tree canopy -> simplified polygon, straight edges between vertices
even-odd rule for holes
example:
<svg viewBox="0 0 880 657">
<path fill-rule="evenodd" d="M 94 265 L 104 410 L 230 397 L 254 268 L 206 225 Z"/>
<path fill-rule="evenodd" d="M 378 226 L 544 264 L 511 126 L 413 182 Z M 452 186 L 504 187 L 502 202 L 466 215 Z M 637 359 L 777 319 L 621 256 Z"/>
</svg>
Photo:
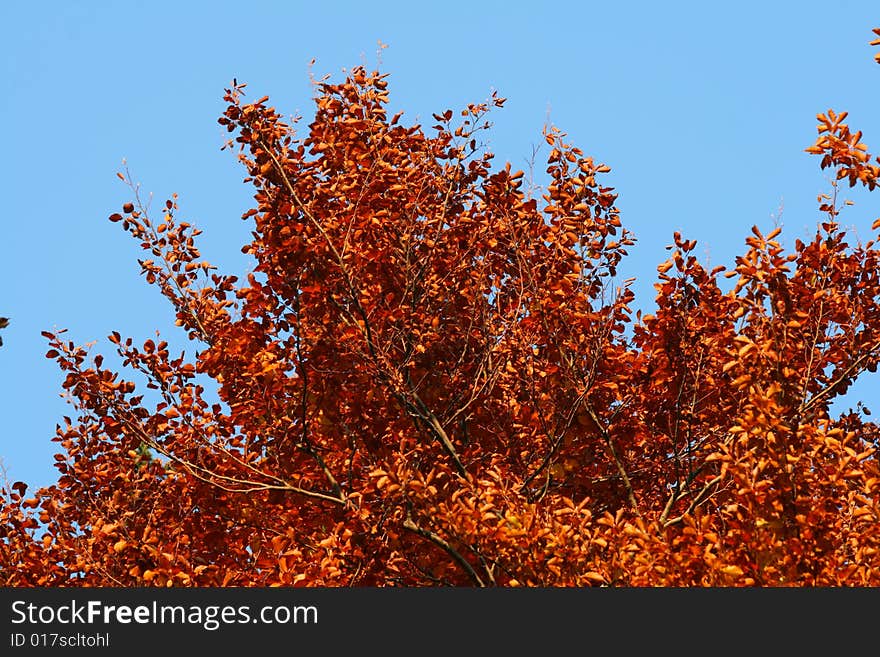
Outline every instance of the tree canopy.
<svg viewBox="0 0 880 657">
<path fill-rule="evenodd" d="M 173 355 L 166 341 L 109 335 L 124 365 L 118 372 L 59 332 L 45 334 L 76 412 L 57 427 L 59 481 L 28 495 L 24 481 L 5 485 L 0 528 L 0 572 L 5 586 L 749 586 L 880 585 L 880 469 L 877 458 L 878 428 L 863 405 L 835 417 L 830 403 L 880 360 L 880 285 L 877 243 L 852 241 L 839 222 L 838 186 L 877 187 L 880 166 L 840 110 L 818 114 L 818 139 L 806 149 L 834 174 L 814 236 L 786 251 L 778 234 L 753 227 L 734 266 L 708 269 L 695 254 L 696 242 L 674 233 L 669 259 L 658 266 L 656 309 L 643 315 L 620 269 L 635 238 L 621 223 L 614 190 L 603 181 L 610 169 L 569 143 L 561 130 L 547 126 L 546 186 L 534 187 L 508 163 L 497 168 L 480 140 L 503 97 L 435 114 L 429 127 L 388 115 L 387 75 L 356 66 L 340 82 L 317 81 L 312 121 L 287 120 L 264 98 L 246 103 L 244 83 L 229 86 L 221 118 L 254 193 L 252 240 L 241 248 L 256 264 L 244 280 L 218 272 L 197 249 L 198 229 L 179 218 L 176 196 L 154 217 L 137 197 L 109 217 L 143 246 L 142 273 L 171 303 L 194 354 Z"/>
</svg>

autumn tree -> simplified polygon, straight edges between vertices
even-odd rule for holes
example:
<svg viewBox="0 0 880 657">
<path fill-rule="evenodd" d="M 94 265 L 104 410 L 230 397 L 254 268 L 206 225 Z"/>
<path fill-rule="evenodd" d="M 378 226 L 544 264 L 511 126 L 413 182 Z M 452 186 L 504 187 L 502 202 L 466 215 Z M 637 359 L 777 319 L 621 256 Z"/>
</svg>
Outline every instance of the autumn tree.
<svg viewBox="0 0 880 657">
<path fill-rule="evenodd" d="M 227 89 L 223 124 L 254 193 L 252 240 L 242 248 L 255 262 L 245 281 L 222 273 L 200 258 L 195 227 L 179 219 L 176 196 L 152 218 L 136 196 L 111 218 L 143 246 L 142 274 L 171 302 L 194 355 L 173 355 L 166 341 L 109 335 L 124 364 L 120 373 L 58 333 L 45 333 L 76 413 L 57 427 L 59 481 L 30 495 L 21 481 L 5 488 L 0 564 L 5 586 L 262 586 L 271 585 L 656 586 L 880 585 L 880 474 L 876 452 L 878 429 L 863 406 L 835 417 L 830 403 L 880 360 L 880 283 L 876 242 L 852 243 L 839 223 L 839 186 L 876 187 L 880 168 L 842 112 L 822 112 L 813 152 L 834 175 L 831 191 L 818 200 L 824 217 L 812 239 L 783 249 L 778 228 L 766 233 L 755 226 L 733 268 L 707 269 L 694 254 L 695 242 L 675 233 L 670 258 L 658 267 L 656 310 L 643 316 L 620 269 L 634 238 L 621 224 L 614 190 L 602 181 L 608 171 L 548 126 L 547 186 L 535 190 L 508 164 L 495 168 L 479 137 L 502 98 L 436 114 L 430 128 L 388 115 L 387 76 L 358 66 L 340 82 L 317 81 L 312 122 L 286 121 L 265 98 L 246 103 L 243 83 Z"/>
</svg>

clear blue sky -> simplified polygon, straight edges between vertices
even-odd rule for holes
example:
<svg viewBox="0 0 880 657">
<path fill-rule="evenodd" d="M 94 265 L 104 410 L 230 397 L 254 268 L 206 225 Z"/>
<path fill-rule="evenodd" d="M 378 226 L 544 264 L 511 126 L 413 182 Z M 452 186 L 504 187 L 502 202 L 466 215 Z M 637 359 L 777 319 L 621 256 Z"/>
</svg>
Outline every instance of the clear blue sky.
<svg viewBox="0 0 880 657">
<path fill-rule="evenodd" d="M 64 327 L 75 343 L 97 341 L 94 352 L 113 353 L 106 337 L 113 329 L 143 341 L 159 328 L 164 338 L 183 347 L 167 303 L 138 275 L 139 246 L 106 218 L 130 198 L 116 174 L 124 157 L 137 181 L 159 203 L 177 191 L 183 217 L 203 229 L 202 254 L 222 269 L 243 274 L 249 263 L 239 251 L 251 229 L 238 218 L 252 200 L 233 155 L 219 149 L 227 135 L 215 121 L 223 109 L 222 92 L 233 78 L 247 82 L 251 99 L 268 94 L 282 113 L 311 113 L 310 59 L 317 77 L 362 63 L 376 65 L 378 40 L 389 45 L 380 55 L 395 109 L 414 119 L 486 99 L 494 88 L 509 101 L 495 115 L 490 145 L 498 160 L 524 168 L 547 120 L 568 132 L 571 141 L 613 169 L 608 179 L 618 192 L 622 219 L 640 240 L 621 269 L 622 277 L 635 276 L 639 306 L 651 308 L 656 270 L 675 229 L 700 243 L 696 251 L 716 264 L 731 265 L 753 223 L 767 229 L 781 220 L 786 244 L 813 231 L 819 218 L 814 197 L 829 188 L 816 159 L 802 152 L 816 138 L 815 114 L 830 107 L 849 110 L 851 126 L 862 129 L 869 147 L 880 152 L 880 68 L 872 61 L 871 28 L 880 25 L 877 0 L 825 2 L 487 2 L 116 2 L 47 0 L 43 2 L 3 2 L 0 11 L 3 149 L 0 172 L 4 203 L 0 247 L 0 314 L 11 318 L 0 353 L 0 458 L 9 478 L 40 485 L 55 481 L 53 427 L 72 409 L 59 397 L 61 378 L 39 331 Z M 867 240 L 871 221 L 879 215 L 877 199 L 854 193 L 856 204 L 841 219 Z M 880 398 L 867 381 L 852 390 L 870 404 Z"/>
</svg>

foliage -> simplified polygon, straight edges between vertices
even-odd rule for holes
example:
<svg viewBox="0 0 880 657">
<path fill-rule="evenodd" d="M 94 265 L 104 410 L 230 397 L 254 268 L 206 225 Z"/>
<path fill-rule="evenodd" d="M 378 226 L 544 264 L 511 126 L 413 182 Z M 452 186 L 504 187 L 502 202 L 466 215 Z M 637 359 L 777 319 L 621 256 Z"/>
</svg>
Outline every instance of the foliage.
<svg viewBox="0 0 880 657">
<path fill-rule="evenodd" d="M 809 148 L 835 176 L 831 193 L 818 198 L 824 218 L 812 239 L 786 252 L 777 236 L 754 227 L 733 269 L 705 269 L 694 254 L 695 242 L 676 234 L 669 259 L 659 266 L 655 313 L 635 313 L 629 282 L 618 285 L 617 271 L 634 239 L 619 219 L 614 190 L 602 181 L 608 170 L 548 128 L 547 189 L 536 191 L 508 164 L 497 170 L 478 139 L 500 97 L 437 115 L 428 129 L 387 116 L 386 76 L 357 67 L 341 83 L 317 82 L 314 119 L 300 133 L 263 99 L 244 103 L 244 85 L 232 84 L 221 121 L 254 189 L 253 240 L 242 248 L 256 263 L 246 282 L 216 272 L 194 245 L 199 231 L 179 218 L 174 197 L 154 222 L 138 200 L 112 216 L 151 256 L 139 263 L 145 276 L 174 305 L 178 325 L 198 348 L 194 361 L 170 354 L 168 343 L 111 336 L 126 369 L 145 379 L 147 392 L 59 334 L 46 334 L 78 414 L 57 427 L 59 481 L 27 498 L 22 481 L 5 488 L 0 566 L 5 586 L 497 585 L 502 586 L 828 586 L 880 584 L 880 479 L 876 450 L 879 432 L 864 406 L 832 418 L 829 404 L 880 360 L 880 254 L 874 242 L 850 244 L 839 222 L 838 185 L 876 187 L 880 169 L 840 111 L 819 114 L 819 138 Z M 216 383 L 216 404 L 201 379 Z"/>
</svg>

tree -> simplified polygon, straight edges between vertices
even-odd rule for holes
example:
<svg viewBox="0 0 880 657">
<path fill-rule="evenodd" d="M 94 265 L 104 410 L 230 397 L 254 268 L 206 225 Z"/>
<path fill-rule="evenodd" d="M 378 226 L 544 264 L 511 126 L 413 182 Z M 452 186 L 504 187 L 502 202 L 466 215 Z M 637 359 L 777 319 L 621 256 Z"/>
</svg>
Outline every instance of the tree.
<svg viewBox="0 0 880 657">
<path fill-rule="evenodd" d="M 520 586 L 873 585 L 880 583 L 880 472 L 876 453 L 878 429 L 863 406 L 834 418 L 829 403 L 880 361 L 880 283 L 876 242 L 850 244 L 838 221 L 837 188 L 845 183 L 875 189 L 880 169 L 841 111 L 819 114 L 819 139 L 807 149 L 836 174 L 830 194 L 819 198 L 824 219 L 812 240 L 786 252 L 776 237 L 755 227 L 733 269 L 705 269 L 694 254 L 695 242 L 675 233 L 670 258 L 659 266 L 655 313 L 634 312 L 629 280 L 618 285 L 617 271 L 633 239 L 618 217 L 615 191 L 601 179 L 610 170 L 567 142 L 561 130 L 546 128 L 548 186 L 536 191 L 508 164 L 498 169 L 478 140 L 500 98 L 437 114 L 430 129 L 387 116 L 387 76 L 358 66 L 341 83 L 316 82 L 315 116 L 299 135 L 264 98 L 246 104 L 243 84 L 232 84 L 221 120 L 255 191 L 253 240 L 242 248 L 256 263 L 246 282 L 216 272 L 195 247 L 198 230 L 178 218 L 175 197 L 154 220 L 136 198 L 112 217 L 151 254 L 140 269 L 174 306 L 178 325 L 198 349 L 192 359 L 171 355 L 167 342 L 111 336 L 126 369 L 147 383 L 140 387 L 58 333 L 45 333 L 78 415 L 57 427 L 59 481 L 28 498 L 22 481 L 5 488 L 0 566 L 5 586 L 409 585 Z M 212 380 L 220 400 L 213 403 L 202 381 Z"/>
</svg>

